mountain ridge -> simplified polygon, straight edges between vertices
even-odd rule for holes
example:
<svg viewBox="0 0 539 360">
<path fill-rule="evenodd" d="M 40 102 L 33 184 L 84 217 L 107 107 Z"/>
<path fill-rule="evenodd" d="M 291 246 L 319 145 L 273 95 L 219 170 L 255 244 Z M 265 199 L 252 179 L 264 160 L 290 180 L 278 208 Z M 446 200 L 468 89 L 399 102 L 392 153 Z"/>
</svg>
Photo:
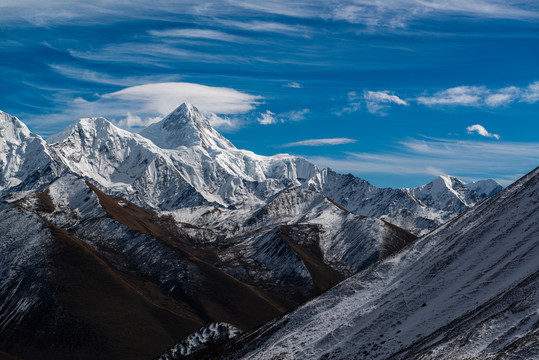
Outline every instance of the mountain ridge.
<svg viewBox="0 0 539 360">
<path fill-rule="evenodd" d="M 326 195 L 348 210 L 364 216 L 379 217 L 419 235 L 426 233 L 495 192 L 502 188 L 490 180 L 471 183 L 467 185 L 453 176 L 449 182 L 441 182 L 440 178 L 417 188 L 402 189 L 378 188 L 355 176 L 338 174 L 329 169 L 321 170 L 305 159 L 285 154 L 280 154 L 269 157 L 238 149 L 211 127 L 208 120 L 192 105 L 184 103 L 161 121 L 151 125 L 137 135 L 118 128 L 103 118 L 83 118 L 47 140 L 42 151 L 54 160 L 49 162 L 59 169 L 65 168 L 94 182 L 104 191 L 123 196 L 139 205 L 155 209 L 171 210 L 180 207 L 214 204 L 223 207 L 247 207 L 256 208 L 262 206 L 267 198 L 290 186 L 303 186 Z M 437 190 L 437 198 L 428 188 Z M 164 146 L 172 149 L 160 148 L 156 142 Z M 435 186 L 438 181 L 442 186 Z"/>
</svg>

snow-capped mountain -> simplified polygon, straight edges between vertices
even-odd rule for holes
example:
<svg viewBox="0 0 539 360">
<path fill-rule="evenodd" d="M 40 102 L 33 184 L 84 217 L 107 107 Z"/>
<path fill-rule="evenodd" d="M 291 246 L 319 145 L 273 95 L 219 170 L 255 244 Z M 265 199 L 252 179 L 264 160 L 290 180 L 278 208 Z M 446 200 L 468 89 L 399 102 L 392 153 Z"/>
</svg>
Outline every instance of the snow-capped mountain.
<svg viewBox="0 0 539 360">
<path fill-rule="evenodd" d="M 539 167 L 515 183 L 449 223 L 441 227 L 390 257 L 353 276 L 327 292 L 277 320 L 253 332 L 249 332 L 208 356 L 226 359 L 489 359 L 539 358 L 539 294 L 537 290 L 539 283 L 539 200 Z"/>
<path fill-rule="evenodd" d="M 318 181 L 310 183 L 310 187 L 323 193 L 350 211 L 364 216 L 379 217 L 403 228 L 417 235 L 422 235 L 432 230 L 503 188 L 493 180 L 480 180 L 473 183 L 467 184 L 452 176 L 440 176 L 428 184 L 415 188 L 402 188 L 398 189 L 386 188 L 378 188 L 365 181 L 350 174 L 346 175 L 339 174 L 329 169 L 325 169 L 320 172 Z"/>
<path fill-rule="evenodd" d="M 230 142 L 212 128 L 207 119 L 191 104 L 183 104 L 162 120 L 150 126 L 138 135 L 119 129 L 103 118 L 83 119 L 47 140 L 50 150 L 72 171 L 97 183 L 103 190 L 123 196 L 140 205 L 156 209 L 169 210 L 196 205 L 213 204 L 223 207 L 244 207 L 255 208 L 263 205 L 268 198 L 291 186 L 301 185 L 320 192 L 334 200 L 348 210 L 364 216 L 380 217 L 417 234 L 426 233 L 500 189 L 493 180 L 476 182 L 468 186 L 456 178 L 441 177 L 426 185 L 415 189 L 380 189 L 356 177 L 338 174 L 328 169 L 321 170 L 304 159 L 288 155 L 260 156 L 248 151 L 235 148 Z"/>
<path fill-rule="evenodd" d="M 57 175 L 60 170 L 58 165 L 52 159 L 42 138 L 30 132 L 26 126 L 17 118 L 0 111 L 0 196 L 10 192 L 29 190 L 36 188 L 50 181 Z"/>
<path fill-rule="evenodd" d="M 183 104 L 161 121 L 152 125 L 141 133 L 148 138 L 122 130 L 102 118 L 82 119 L 62 132 L 47 139 L 48 146 L 73 172 L 92 180 L 111 193 L 120 194 L 140 205 L 156 209 L 171 209 L 212 203 L 221 206 L 254 206 L 263 204 L 268 197 L 289 186 L 300 183 L 300 179 L 311 178 L 318 168 L 304 159 L 286 155 L 278 155 L 271 157 L 260 156 L 248 151 L 236 149 L 232 144 L 213 129 L 207 120 L 191 105 Z"/>
<path fill-rule="evenodd" d="M 163 119 L 163 120 L 149 126 L 140 133 L 144 137 L 149 139 L 162 149 L 179 149 L 197 146 L 207 149 L 217 150 L 220 149 L 225 151 L 236 148 L 232 144 L 212 127 L 207 118 L 202 115 L 194 105 L 186 103 L 183 103 L 170 114 Z"/>
<path fill-rule="evenodd" d="M 18 184 L 27 188 L 32 188 L 51 180 L 65 169 L 90 180 L 103 191 L 122 196 L 144 207 L 165 210 L 212 204 L 222 207 L 245 208 L 255 209 L 264 205 L 270 197 L 291 186 L 303 186 L 326 195 L 348 210 L 360 215 L 381 218 L 419 235 L 428 232 L 501 188 L 492 180 L 466 184 L 455 178 L 441 177 L 426 185 L 413 189 L 380 189 L 355 176 L 338 174 L 328 169 L 320 170 L 305 159 L 283 154 L 267 157 L 238 149 L 211 127 L 207 119 L 192 105 L 182 104 L 163 120 L 150 126 L 138 135 L 118 128 L 103 118 L 89 118 L 80 120 L 60 133 L 49 137 L 46 144 L 38 135 L 33 134 L 17 119 L 2 113 L 3 143 L 0 152 L 3 158 L 2 189 L 12 192 Z"/>
</svg>

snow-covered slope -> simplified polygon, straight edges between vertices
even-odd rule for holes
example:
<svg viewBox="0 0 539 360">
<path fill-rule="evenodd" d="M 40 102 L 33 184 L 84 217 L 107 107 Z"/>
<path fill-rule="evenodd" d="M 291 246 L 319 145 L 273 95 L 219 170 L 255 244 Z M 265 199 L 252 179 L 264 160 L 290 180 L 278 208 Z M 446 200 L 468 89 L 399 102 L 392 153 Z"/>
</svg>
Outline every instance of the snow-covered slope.
<svg viewBox="0 0 539 360">
<path fill-rule="evenodd" d="M 54 155 L 74 173 L 91 180 L 102 188 L 113 194 L 121 194 L 133 201 L 151 208 L 164 207 L 176 207 L 197 205 L 208 203 L 204 197 L 184 179 L 181 173 L 172 162 L 168 153 L 157 147 L 150 141 L 140 136 L 118 128 L 103 118 L 85 118 L 70 126 L 60 133 L 47 138 L 48 147 Z"/>
<path fill-rule="evenodd" d="M 539 294 L 536 290 L 539 286 L 539 168 L 511 186 L 393 256 L 355 275 L 319 297 L 307 303 L 291 313 L 253 332 L 242 335 L 221 351 L 230 351 L 226 357 L 220 352 L 220 358 L 239 359 L 508 359 L 520 358 L 533 359 L 539 357 Z"/>
<path fill-rule="evenodd" d="M 262 205 L 269 197 L 287 187 L 300 184 L 318 173 L 318 169 L 314 165 L 302 158 L 281 154 L 269 157 L 257 155 L 249 151 L 237 149 L 226 139 L 211 127 L 208 120 L 191 104 L 183 104 L 161 121 L 148 127 L 140 133 L 162 148 L 176 150 L 170 152 L 171 159 L 189 182 L 210 201 L 223 205 L 246 206 Z"/>
<path fill-rule="evenodd" d="M 35 188 L 45 183 L 55 177 L 59 169 L 51 157 L 42 138 L 39 136 L 30 132 L 26 126 L 17 118 L 0 111 L 0 196 L 9 192 L 28 190 Z"/>
<path fill-rule="evenodd" d="M 503 187 L 493 179 L 487 179 L 485 180 L 480 180 L 469 183 L 464 184 L 464 186 L 473 191 L 477 193 L 478 195 L 488 197 L 493 195 L 503 189 Z"/>
<path fill-rule="evenodd" d="M 2 255 L 0 263 L 0 336 L 4 341 L 9 340 L 23 332 L 32 324 L 26 321 L 30 313 L 42 310 L 50 299 L 50 292 L 45 285 L 50 278 L 50 274 L 45 267 L 53 240 L 47 226 L 37 215 L 26 212 L 11 204 L 3 203 L 0 206 L 0 251 Z"/>
<path fill-rule="evenodd" d="M 220 249 L 221 268 L 242 281 L 249 281 L 265 288 L 273 286 L 307 286 L 321 291 L 328 288 L 349 275 L 390 254 L 415 238 L 411 233 L 376 218 L 365 217 L 351 213 L 323 195 L 301 186 L 286 189 L 269 199 L 266 205 L 254 212 L 243 209 L 232 210 L 203 207 L 173 211 L 168 213 L 180 223 L 186 223 L 196 229 L 185 228 L 189 233 L 198 238 L 201 245 Z"/>
<path fill-rule="evenodd" d="M 467 184 L 452 176 L 440 176 L 428 184 L 415 188 L 402 188 L 398 189 L 386 188 L 378 188 L 365 181 L 350 174 L 346 175 L 339 174 L 329 169 L 325 169 L 320 172 L 317 181 L 309 182 L 309 187 L 321 192 L 334 200 L 348 210 L 361 215 L 381 218 L 408 230 L 417 235 L 422 235 L 434 229 L 489 196 L 502 189 L 494 180 L 483 180 Z"/>
</svg>

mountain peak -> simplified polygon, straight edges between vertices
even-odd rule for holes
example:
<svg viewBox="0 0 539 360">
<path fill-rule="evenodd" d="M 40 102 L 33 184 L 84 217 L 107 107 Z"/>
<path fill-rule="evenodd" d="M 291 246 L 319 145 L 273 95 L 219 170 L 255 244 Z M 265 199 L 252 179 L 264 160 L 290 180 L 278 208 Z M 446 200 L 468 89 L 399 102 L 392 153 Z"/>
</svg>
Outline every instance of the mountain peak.
<svg viewBox="0 0 539 360">
<path fill-rule="evenodd" d="M 117 133 L 122 131 L 106 119 L 102 117 L 93 117 L 89 118 L 82 118 L 70 125 L 59 133 L 48 137 L 46 143 L 51 144 L 62 142 L 69 138 L 76 133 L 78 137 L 102 137 L 107 138 L 112 133 Z"/>
<path fill-rule="evenodd" d="M 476 192 L 482 196 L 488 197 L 502 190 L 503 188 L 498 182 L 492 179 L 481 180 L 475 181 L 465 184 L 467 188 Z"/>
<path fill-rule="evenodd" d="M 40 184 L 51 176 L 54 176 L 54 170 L 50 165 L 52 161 L 46 148 L 45 143 L 41 137 L 31 132 L 24 123 L 16 117 L 0 111 L 0 195 L 3 190 L 19 186 L 19 191 L 24 188 L 29 189 Z"/>
<path fill-rule="evenodd" d="M 232 144 L 215 130 L 211 125 L 207 118 L 193 105 L 188 103 L 183 103 L 159 122 L 151 125 L 139 134 L 149 139 L 161 148 L 170 149 L 179 149 L 185 147 L 200 146 L 204 148 L 218 150 L 234 148 Z"/>
<path fill-rule="evenodd" d="M 21 138 L 34 137 L 40 137 L 30 132 L 26 125 L 22 122 L 16 117 L 8 114 L 0 110 L 0 137 L 6 141 L 16 142 L 20 142 Z"/>
<path fill-rule="evenodd" d="M 182 123 L 193 122 L 198 122 L 204 125 L 211 127 L 208 121 L 193 104 L 188 103 L 184 102 L 163 119 L 169 123 L 174 123 L 178 122 Z"/>
</svg>

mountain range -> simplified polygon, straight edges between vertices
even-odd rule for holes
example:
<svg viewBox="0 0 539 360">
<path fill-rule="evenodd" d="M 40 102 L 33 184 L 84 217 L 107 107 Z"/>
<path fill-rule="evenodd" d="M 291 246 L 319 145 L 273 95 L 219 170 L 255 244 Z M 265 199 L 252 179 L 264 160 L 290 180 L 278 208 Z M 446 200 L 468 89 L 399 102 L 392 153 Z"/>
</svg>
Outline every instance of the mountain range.
<svg viewBox="0 0 539 360">
<path fill-rule="evenodd" d="M 13 358 L 73 358 L 73 354 L 82 359 L 154 358 L 207 323 L 223 324 L 200 333 L 213 334 L 224 328 L 229 333 L 255 328 L 361 271 L 366 271 L 418 244 L 417 237 L 429 233 L 419 241 L 437 236 L 440 226 L 479 203 L 481 207 L 502 189 L 493 179 L 467 183 L 446 174 L 419 188 L 380 189 L 359 178 L 318 168 L 304 158 L 283 154 L 267 157 L 237 148 L 210 126 L 209 121 L 191 104 L 183 104 L 166 117 L 137 134 L 122 130 L 102 118 L 82 119 L 45 141 L 16 118 L 0 111 L 0 227 L 2 260 L 0 264 L 0 349 Z M 193 347 L 191 340 L 175 349 Z"/>
</svg>

